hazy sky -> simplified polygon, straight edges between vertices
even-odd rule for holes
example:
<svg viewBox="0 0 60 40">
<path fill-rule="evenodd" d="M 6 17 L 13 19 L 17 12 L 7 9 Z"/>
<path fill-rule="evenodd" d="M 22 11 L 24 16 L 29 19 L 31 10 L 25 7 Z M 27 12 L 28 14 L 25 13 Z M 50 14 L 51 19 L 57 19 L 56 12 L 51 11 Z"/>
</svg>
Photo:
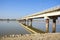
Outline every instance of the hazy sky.
<svg viewBox="0 0 60 40">
<path fill-rule="evenodd" d="M 42 11 L 51 7 L 53 7 L 59 5 L 60 5 L 60 0 L 0 0 L 0 18 L 19 18 L 29 15 L 34 14 L 36 12 Z"/>
</svg>

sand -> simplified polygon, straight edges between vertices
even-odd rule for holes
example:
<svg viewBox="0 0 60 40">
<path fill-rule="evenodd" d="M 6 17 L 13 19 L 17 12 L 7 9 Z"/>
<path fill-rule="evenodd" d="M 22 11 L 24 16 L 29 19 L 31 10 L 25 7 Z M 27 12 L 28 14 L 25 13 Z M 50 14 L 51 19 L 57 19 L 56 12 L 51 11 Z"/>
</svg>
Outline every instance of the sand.
<svg viewBox="0 0 60 40">
<path fill-rule="evenodd" d="M 47 33 L 41 34 L 43 33 L 39 34 L 41 33 L 37 33 L 35 34 L 28 34 L 20 35 L 22 34 L 18 35 L 10 35 L 8 36 L 6 35 L 0 38 L 0 40 L 60 40 L 60 33 Z"/>
</svg>

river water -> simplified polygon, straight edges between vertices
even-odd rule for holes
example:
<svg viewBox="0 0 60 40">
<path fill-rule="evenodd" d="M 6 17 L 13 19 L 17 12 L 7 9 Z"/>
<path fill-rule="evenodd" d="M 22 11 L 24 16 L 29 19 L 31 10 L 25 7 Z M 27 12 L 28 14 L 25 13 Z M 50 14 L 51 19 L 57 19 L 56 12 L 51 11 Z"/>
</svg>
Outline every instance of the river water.
<svg viewBox="0 0 60 40">
<path fill-rule="evenodd" d="M 0 37 L 1 35 L 5 35 L 18 34 L 31 34 L 18 23 L 20 22 L 14 21 L 0 21 Z M 45 26 L 45 22 L 38 21 L 37 23 L 37 21 L 33 21 L 33 23 L 32 23 L 34 28 L 38 28 L 37 29 L 45 31 L 46 27 Z M 60 22 L 58 23 L 57 21 L 56 26 L 56 32 L 60 32 Z M 52 22 L 50 22 L 49 25 L 49 32 L 52 32 Z"/>
<path fill-rule="evenodd" d="M 19 34 L 29 34 L 29 32 L 22 27 L 19 23 L 20 22 L 14 21 L 0 21 L 0 35 L 6 35 Z"/>
</svg>

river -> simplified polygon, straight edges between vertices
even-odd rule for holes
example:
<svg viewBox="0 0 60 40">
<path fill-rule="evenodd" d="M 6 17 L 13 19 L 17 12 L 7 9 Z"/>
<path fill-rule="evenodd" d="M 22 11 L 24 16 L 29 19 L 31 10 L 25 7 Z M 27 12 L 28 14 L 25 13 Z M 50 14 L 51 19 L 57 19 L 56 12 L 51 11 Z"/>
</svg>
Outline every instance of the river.
<svg viewBox="0 0 60 40">
<path fill-rule="evenodd" d="M 31 34 L 29 32 L 22 27 L 19 23 L 20 22 L 14 21 L 0 21 L 0 37 L 2 35 L 6 35 L 19 34 Z"/>
<path fill-rule="evenodd" d="M 20 25 L 18 21 L 0 21 L 0 36 L 2 35 L 6 35 L 19 34 L 30 34 L 27 30 Z M 33 21 L 33 23 L 32 23 L 34 28 L 38 28 L 37 29 L 45 31 L 46 27 L 45 26 L 45 22 L 43 22 L 37 21 L 39 22 Z M 60 32 L 60 22 L 58 23 L 57 21 L 56 26 L 56 32 Z M 49 32 L 52 32 L 52 22 L 50 22 L 49 25 Z"/>
</svg>

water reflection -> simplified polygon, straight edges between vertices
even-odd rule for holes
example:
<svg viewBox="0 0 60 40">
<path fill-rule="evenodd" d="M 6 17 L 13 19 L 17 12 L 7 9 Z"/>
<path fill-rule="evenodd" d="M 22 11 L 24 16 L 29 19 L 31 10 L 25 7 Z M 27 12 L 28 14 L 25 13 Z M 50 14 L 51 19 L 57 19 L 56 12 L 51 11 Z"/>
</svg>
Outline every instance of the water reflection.
<svg viewBox="0 0 60 40">
<path fill-rule="evenodd" d="M 16 34 L 29 34 L 29 32 L 24 29 L 19 23 L 20 22 L 14 21 L 0 21 L 0 37 L 1 35 L 5 35 Z"/>
</svg>

